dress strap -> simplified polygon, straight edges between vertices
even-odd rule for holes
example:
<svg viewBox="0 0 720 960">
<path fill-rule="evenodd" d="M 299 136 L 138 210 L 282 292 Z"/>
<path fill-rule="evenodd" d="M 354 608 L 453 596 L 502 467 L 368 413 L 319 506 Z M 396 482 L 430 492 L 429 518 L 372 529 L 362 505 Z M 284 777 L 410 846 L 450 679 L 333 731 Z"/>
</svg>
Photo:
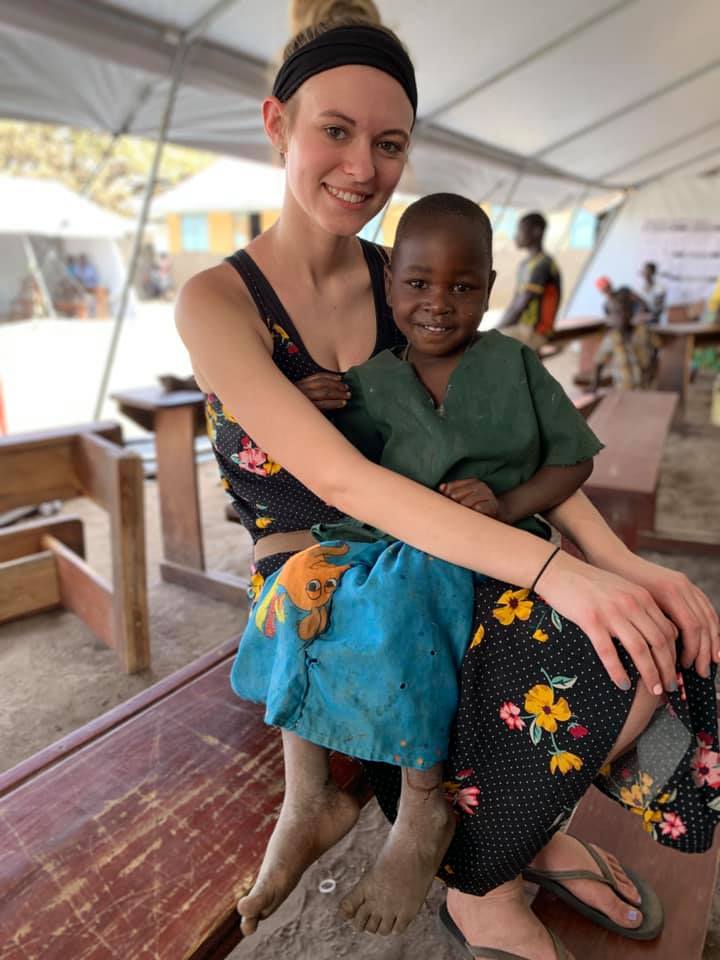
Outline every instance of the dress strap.
<svg viewBox="0 0 720 960">
<path fill-rule="evenodd" d="M 224 260 L 237 271 L 244 282 L 256 306 L 261 319 L 271 333 L 273 325 L 279 319 L 273 316 L 274 291 L 270 287 L 266 278 L 254 261 L 244 250 L 239 250 Z"/>
</svg>

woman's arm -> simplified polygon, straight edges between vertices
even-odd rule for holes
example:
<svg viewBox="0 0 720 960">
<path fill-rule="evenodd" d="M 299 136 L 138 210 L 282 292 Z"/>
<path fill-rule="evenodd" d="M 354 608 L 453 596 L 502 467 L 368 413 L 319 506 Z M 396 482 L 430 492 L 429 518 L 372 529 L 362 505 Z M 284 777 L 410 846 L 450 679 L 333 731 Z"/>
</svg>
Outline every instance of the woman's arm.
<svg viewBox="0 0 720 960">
<path fill-rule="evenodd" d="M 235 290 L 222 266 L 193 278 L 183 289 L 178 300 L 176 322 L 197 373 L 263 449 L 317 495 L 349 515 L 377 527 L 430 554 L 512 584 L 529 587 L 548 556 L 549 545 L 541 539 L 468 510 L 441 495 L 366 460 L 274 366 L 261 325 L 250 302 Z M 645 589 L 600 572 L 564 553 L 557 556 L 543 575 L 543 595 L 558 611 L 579 625 L 590 637 L 612 679 L 624 687 L 629 681 L 610 639 L 616 636 L 627 648 L 650 689 L 674 683 L 673 630 Z"/>
<path fill-rule="evenodd" d="M 708 676 L 711 659 L 720 662 L 720 631 L 717 614 L 707 597 L 683 574 L 650 562 L 631 552 L 614 533 L 581 490 L 545 515 L 550 522 L 565 536 L 576 544 L 591 564 L 641 585 L 651 594 L 660 608 L 681 631 L 683 642 L 682 664 L 687 667 L 694 663 L 700 676 Z"/>
</svg>

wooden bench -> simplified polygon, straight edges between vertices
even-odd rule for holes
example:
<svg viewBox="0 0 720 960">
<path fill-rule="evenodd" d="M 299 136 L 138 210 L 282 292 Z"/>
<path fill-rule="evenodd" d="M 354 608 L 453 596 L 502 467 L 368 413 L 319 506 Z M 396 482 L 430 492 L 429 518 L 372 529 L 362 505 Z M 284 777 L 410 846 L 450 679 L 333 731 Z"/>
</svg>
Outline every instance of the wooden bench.
<svg viewBox="0 0 720 960">
<path fill-rule="evenodd" d="M 279 735 L 263 724 L 261 708 L 240 701 L 230 690 L 228 675 L 237 640 L 222 646 L 0 776 L 0 927 L 7 960 L 106 960 L 147 956 L 153 960 L 221 960 L 242 939 L 234 903 L 253 883 L 283 795 L 283 775 Z M 558 930 L 579 960 L 632 960 L 643 957 L 699 959 L 711 905 L 718 850 L 688 858 L 649 842 L 637 819 L 590 790 L 572 821 L 571 833 L 602 843 L 639 871 L 662 895 L 667 914 L 667 930 L 657 943 L 639 945 L 608 934 L 542 895 L 537 901 L 539 914 Z M 353 764 L 340 761 L 335 767 L 336 780 L 366 800 L 368 793 Z"/>
<path fill-rule="evenodd" d="M 689 386 L 691 362 L 697 343 L 720 343 L 720 325 L 701 324 L 696 322 L 652 327 L 653 333 L 659 336 L 663 342 L 658 358 L 658 368 L 655 387 L 659 390 L 679 393 L 681 412 L 686 404 Z"/>
<path fill-rule="evenodd" d="M 204 394 L 196 390 L 181 390 L 166 392 L 158 387 L 147 387 L 114 392 L 111 397 L 118 403 L 120 412 L 145 429 L 155 433 L 158 493 L 160 505 L 163 546 L 163 559 L 160 565 L 161 576 L 165 580 L 242 607 L 247 606 L 247 582 L 236 576 L 206 569 L 194 444 L 195 437 L 206 433 Z"/>
<path fill-rule="evenodd" d="M 0 623 L 61 605 L 77 614 L 101 640 L 116 651 L 122 667 L 129 674 L 149 667 L 150 655 L 145 556 L 143 472 L 140 457 L 122 446 L 121 427 L 114 422 L 96 422 L 72 427 L 0 437 L 0 512 L 31 504 L 82 496 L 90 497 L 109 514 L 112 557 L 112 584 L 97 574 L 85 562 L 81 520 L 74 518 L 61 518 L 14 525 L 0 531 Z"/>
</svg>

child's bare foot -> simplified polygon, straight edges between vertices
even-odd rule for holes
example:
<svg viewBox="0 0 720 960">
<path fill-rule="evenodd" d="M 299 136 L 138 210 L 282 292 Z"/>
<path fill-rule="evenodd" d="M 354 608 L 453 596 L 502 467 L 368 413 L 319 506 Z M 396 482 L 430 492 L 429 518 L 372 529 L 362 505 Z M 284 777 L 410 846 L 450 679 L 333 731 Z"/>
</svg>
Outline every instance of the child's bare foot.
<svg viewBox="0 0 720 960">
<path fill-rule="evenodd" d="M 242 918 L 241 927 L 244 937 L 256 931 L 259 922 L 274 912 L 294 889 L 306 869 L 324 853 L 342 839 L 354 825 L 359 815 L 359 803 L 351 796 L 330 783 L 312 790 L 295 790 L 291 796 L 286 796 L 279 818 L 269 842 L 259 874 L 250 893 L 239 900 L 237 908 Z"/>
<path fill-rule="evenodd" d="M 433 789 L 419 789 L 404 782 L 400 808 L 397 818 L 373 868 L 340 904 L 343 915 L 359 930 L 385 935 L 403 932 L 419 911 L 450 843 L 455 829 L 455 818 L 437 783 Z"/>
</svg>

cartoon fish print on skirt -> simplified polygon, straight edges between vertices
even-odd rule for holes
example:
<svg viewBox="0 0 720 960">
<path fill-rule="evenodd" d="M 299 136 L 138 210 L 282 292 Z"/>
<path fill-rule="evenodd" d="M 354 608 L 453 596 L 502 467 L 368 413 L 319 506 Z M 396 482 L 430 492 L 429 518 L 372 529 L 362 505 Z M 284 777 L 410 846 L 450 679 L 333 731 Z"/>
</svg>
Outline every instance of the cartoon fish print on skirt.
<svg viewBox="0 0 720 960">
<path fill-rule="evenodd" d="M 300 610 L 307 611 L 307 615 L 298 622 L 297 631 L 301 640 L 307 642 L 316 638 L 328 628 L 331 598 L 345 572 L 350 568 L 350 564 L 342 565 L 333 563 L 329 558 L 345 556 L 351 548 L 346 543 L 335 546 L 329 545 L 313 546 L 291 557 L 285 564 L 268 593 L 262 600 L 255 615 L 256 626 L 268 637 L 275 636 L 276 621 L 284 622 L 286 596 Z"/>
</svg>

